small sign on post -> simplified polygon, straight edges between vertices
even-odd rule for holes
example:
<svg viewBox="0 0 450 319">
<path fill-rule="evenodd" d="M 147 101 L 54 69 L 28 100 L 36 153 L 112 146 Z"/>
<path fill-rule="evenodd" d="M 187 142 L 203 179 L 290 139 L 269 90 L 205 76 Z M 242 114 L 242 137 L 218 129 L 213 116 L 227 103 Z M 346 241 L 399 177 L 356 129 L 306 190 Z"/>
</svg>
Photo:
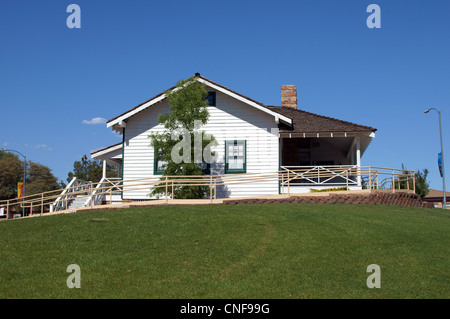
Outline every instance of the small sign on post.
<svg viewBox="0 0 450 319">
<path fill-rule="evenodd" d="M 438 165 L 441 178 L 442 176 L 443 178 L 442 171 L 442 153 L 438 153 Z"/>
<path fill-rule="evenodd" d="M 18 182 L 17 187 L 17 198 L 22 198 L 23 196 L 23 182 Z"/>
</svg>

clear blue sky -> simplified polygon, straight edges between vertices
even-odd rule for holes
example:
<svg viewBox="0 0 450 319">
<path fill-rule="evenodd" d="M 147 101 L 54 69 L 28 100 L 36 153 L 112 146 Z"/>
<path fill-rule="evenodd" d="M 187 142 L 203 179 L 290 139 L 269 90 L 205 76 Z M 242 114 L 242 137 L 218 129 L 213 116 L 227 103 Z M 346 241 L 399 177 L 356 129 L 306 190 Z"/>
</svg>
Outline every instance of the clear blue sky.
<svg viewBox="0 0 450 319">
<path fill-rule="evenodd" d="M 440 150 L 437 113 L 423 114 L 427 107 L 441 108 L 444 128 L 444 148 L 447 152 L 446 164 L 450 155 L 449 117 L 450 112 L 450 0 L 415 1 L 355 0 L 236 1 L 232 0 L 199 1 L 25 0 L 1 0 L 0 5 L 0 93 L 1 123 L 0 146 L 19 150 L 30 160 L 49 166 L 57 178 L 65 180 L 75 161 L 95 150 L 121 141 L 105 124 L 91 125 L 82 123 L 97 117 L 110 119 L 198 72 L 210 79 L 268 105 L 280 105 L 280 85 L 297 84 L 300 109 L 378 128 L 377 134 L 362 159 L 362 164 L 400 168 L 403 162 L 407 169 L 429 169 L 432 188 L 441 189 L 442 182 L 437 168 L 437 154 Z M 366 8 L 371 2 L 381 6 L 381 29 L 368 29 Z M 66 8 L 73 2 L 81 7 L 81 29 L 68 29 Z"/>
</svg>

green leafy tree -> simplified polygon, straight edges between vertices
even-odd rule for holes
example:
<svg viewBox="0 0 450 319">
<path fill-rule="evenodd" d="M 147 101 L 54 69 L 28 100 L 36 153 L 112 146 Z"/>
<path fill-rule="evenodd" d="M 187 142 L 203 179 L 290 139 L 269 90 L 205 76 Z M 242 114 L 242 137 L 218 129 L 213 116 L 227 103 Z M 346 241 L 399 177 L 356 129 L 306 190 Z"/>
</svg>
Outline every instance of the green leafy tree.
<svg viewBox="0 0 450 319">
<path fill-rule="evenodd" d="M 422 199 L 428 194 L 429 190 L 429 181 L 428 183 L 427 178 L 429 171 L 426 169 L 420 170 L 418 169 L 415 173 L 415 193 L 421 196 Z M 401 189 L 409 189 L 413 191 L 414 185 L 411 179 L 411 174 L 405 168 L 404 164 L 402 164 L 403 176 L 396 177 L 395 186 Z"/>
<path fill-rule="evenodd" d="M 98 182 L 101 180 L 103 173 L 103 167 L 101 161 L 92 159 L 93 160 L 88 160 L 87 155 L 83 155 L 80 161 L 75 161 L 73 165 L 73 171 L 68 173 L 67 182 L 70 182 L 75 177 L 85 181 Z M 118 169 L 111 165 L 107 164 L 106 171 L 106 176 L 112 177 L 113 176 L 118 176 Z"/>
<path fill-rule="evenodd" d="M 180 176 L 204 175 L 207 166 L 211 159 L 203 156 L 205 149 L 212 147 L 215 143 L 215 138 L 205 132 L 200 130 L 201 126 L 206 124 L 209 117 L 209 113 L 207 109 L 208 102 L 206 98 L 208 94 L 204 85 L 192 78 L 187 80 L 179 80 L 174 90 L 165 92 L 170 108 L 169 113 L 158 115 L 158 122 L 164 126 L 165 130 L 163 133 L 152 133 L 149 137 L 159 162 L 166 163 L 163 165 L 164 171 L 163 176 Z M 176 198 L 183 199 L 205 198 L 209 188 L 206 186 L 179 186 L 174 188 L 174 195 L 169 188 L 169 194 Z M 165 194 L 165 187 L 153 188 L 151 195 Z M 175 159 L 174 154 L 177 158 L 179 154 L 183 159 L 181 162 Z M 181 142 L 185 147 L 181 149 L 177 149 Z M 208 150 L 213 157 L 214 153 Z M 165 177 L 160 179 L 165 181 Z"/>
<path fill-rule="evenodd" d="M 37 163 L 31 162 L 27 166 L 27 173 L 26 196 L 60 189 L 61 185 L 58 183 L 58 179 L 52 174 L 51 169 L 46 166 Z"/>
<path fill-rule="evenodd" d="M 23 182 L 24 166 L 24 162 L 16 155 L 8 152 L 0 151 L 0 199 L 12 199 L 17 197 L 17 182 Z M 28 196 L 49 191 L 60 189 L 61 187 L 56 177 L 52 174 L 51 169 L 43 165 L 29 161 L 27 161 L 26 170 L 26 177 L 25 196 Z"/>
<path fill-rule="evenodd" d="M 3 200 L 15 198 L 17 197 L 17 182 L 23 182 L 23 172 L 24 170 L 23 163 L 18 156 L 12 153 L 5 152 L 0 150 L 0 199 L 4 199 Z"/>
<path fill-rule="evenodd" d="M 429 171 L 426 169 L 421 170 L 417 170 L 415 174 L 415 193 L 421 196 L 422 200 L 429 192 L 429 181 L 428 183 L 427 178 Z"/>
</svg>

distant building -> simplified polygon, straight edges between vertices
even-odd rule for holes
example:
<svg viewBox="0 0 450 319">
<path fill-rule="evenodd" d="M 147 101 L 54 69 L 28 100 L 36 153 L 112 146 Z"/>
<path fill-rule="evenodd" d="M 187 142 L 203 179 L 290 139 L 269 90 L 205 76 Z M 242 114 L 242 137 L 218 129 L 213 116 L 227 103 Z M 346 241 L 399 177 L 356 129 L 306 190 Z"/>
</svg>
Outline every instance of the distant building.
<svg viewBox="0 0 450 319">
<path fill-rule="evenodd" d="M 423 200 L 425 202 L 429 202 L 434 204 L 436 208 L 437 207 L 440 207 L 440 209 L 443 205 L 443 191 L 432 189 L 431 189 L 428 194 Z M 446 196 L 447 202 L 450 198 L 450 193 L 448 192 L 446 192 Z"/>
</svg>

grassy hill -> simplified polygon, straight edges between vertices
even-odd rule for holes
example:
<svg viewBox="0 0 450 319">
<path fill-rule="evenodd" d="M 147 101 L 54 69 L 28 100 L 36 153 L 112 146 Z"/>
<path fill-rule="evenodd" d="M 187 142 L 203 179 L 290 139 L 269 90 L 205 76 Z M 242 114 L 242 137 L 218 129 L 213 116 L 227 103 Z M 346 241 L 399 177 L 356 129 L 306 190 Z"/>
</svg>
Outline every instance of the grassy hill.
<svg viewBox="0 0 450 319">
<path fill-rule="evenodd" d="M 450 214 L 441 210 L 378 206 L 329 205 L 322 204 L 276 204 L 264 205 L 170 206 L 69 214 L 0 222 L 0 298 L 450 298 Z M 81 268 L 81 289 L 68 289 L 66 267 L 71 264 L 78 264 Z M 378 264 L 381 269 L 381 289 L 368 289 L 366 267 L 371 264 Z"/>
</svg>

